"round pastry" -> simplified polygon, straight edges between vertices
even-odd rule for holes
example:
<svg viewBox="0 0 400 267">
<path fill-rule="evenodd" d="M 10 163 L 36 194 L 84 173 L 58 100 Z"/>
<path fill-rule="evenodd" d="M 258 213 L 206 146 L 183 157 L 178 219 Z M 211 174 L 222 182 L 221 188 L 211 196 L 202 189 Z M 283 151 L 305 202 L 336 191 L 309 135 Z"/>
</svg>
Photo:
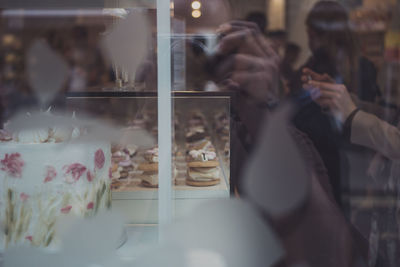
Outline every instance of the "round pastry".
<svg viewBox="0 0 400 267">
<path fill-rule="evenodd" d="M 144 172 L 140 177 L 140 178 L 142 181 L 142 185 L 146 187 L 157 188 L 158 186 L 158 173 L 157 171 L 153 171 L 151 172 Z"/>
<path fill-rule="evenodd" d="M 122 184 L 121 182 L 117 181 L 113 181 L 111 185 L 111 189 L 119 189 Z"/>
<path fill-rule="evenodd" d="M 150 163 L 157 163 L 158 165 L 158 147 L 155 147 L 155 148 L 145 151 L 144 155 L 143 156 L 146 161 Z"/>
<path fill-rule="evenodd" d="M 215 167 L 219 166 L 218 157 L 217 159 L 215 151 L 198 150 L 191 150 L 187 158 L 187 165 L 190 167 Z"/>
<path fill-rule="evenodd" d="M 185 135 L 186 141 L 190 143 L 198 141 L 203 139 L 206 137 L 206 133 L 204 127 L 200 126 L 195 127 L 189 128 L 189 129 Z"/>
<path fill-rule="evenodd" d="M 219 166 L 219 162 L 215 160 L 211 160 L 213 161 L 203 161 L 205 162 L 198 161 L 188 162 L 187 165 L 188 167 L 193 168 L 202 168 L 217 167 Z"/>
<path fill-rule="evenodd" d="M 189 168 L 187 172 L 188 178 L 194 181 L 208 181 L 219 180 L 220 175 L 220 171 L 219 168 L 215 167 L 192 167 L 194 168 Z"/>
<path fill-rule="evenodd" d="M 121 170 L 119 179 L 124 179 L 128 178 L 129 173 L 126 171 L 122 171 Z"/>
<path fill-rule="evenodd" d="M 141 163 L 140 165 L 139 163 L 138 170 L 146 172 L 154 171 L 158 171 L 158 163 Z"/>
<path fill-rule="evenodd" d="M 152 188 L 158 188 L 158 184 L 153 184 L 145 180 L 142 180 L 141 185 L 145 187 Z"/>
<path fill-rule="evenodd" d="M 189 179 L 186 179 L 186 184 L 190 186 L 201 187 L 211 186 L 218 185 L 220 183 L 220 179 L 216 180 L 204 181 L 197 181 Z"/>
<path fill-rule="evenodd" d="M 189 151 L 192 150 L 200 150 L 215 151 L 215 149 L 210 141 L 206 139 L 204 139 L 191 143 L 188 144 L 187 147 Z"/>
</svg>

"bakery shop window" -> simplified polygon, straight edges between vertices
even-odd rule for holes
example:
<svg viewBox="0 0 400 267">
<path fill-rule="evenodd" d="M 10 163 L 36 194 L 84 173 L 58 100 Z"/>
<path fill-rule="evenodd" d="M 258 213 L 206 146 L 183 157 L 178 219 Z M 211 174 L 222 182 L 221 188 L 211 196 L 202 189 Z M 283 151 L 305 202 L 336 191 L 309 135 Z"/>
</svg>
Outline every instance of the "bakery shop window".
<svg viewBox="0 0 400 267">
<path fill-rule="evenodd" d="M 398 82 L 400 41 L 399 4 L 395 1 L 380 1 L 238 0 L 162 1 L 106 1 L 102 3 L 50 3 L 42 1 L 33 4 L 6 0 L 0 11 L 0 263 L 4 254 L 22 245 L 69 254 L 63 245 L 78 247 L 85 253 L 64 258 L 85 259 L 92 254 L 86 249 L 92 245 L 110 259 L 118 258 L 114 253 L 118 246 L 126 259 L 152 260 L 162 258 L 164 265 L 175 259 L 213 259 L 218 266 L 254 266 L 272 265 L 347 266 L 399 266 L 398 184 L 399 134 Z M 63 223 L 72 227 L 71 238 L 80 242 L 63 243 L 66 234 L 58 227 Z M 111 250 L 103 251 L 98 245 L 114 239 Z M 88 233 L 95 245 L 80 240 L 82 232 Z M 81 221 L 76 228 L 67 222 L 73 217 Z M 110 210 L 124 215 L 124 219 L 108 214 Z M 153 256 L 141 258 L 147 248 Z M 267 252 L 255 255 L 261 246 Z M 161 239 L 171 250 L 163 250 Z"/>
</svg>

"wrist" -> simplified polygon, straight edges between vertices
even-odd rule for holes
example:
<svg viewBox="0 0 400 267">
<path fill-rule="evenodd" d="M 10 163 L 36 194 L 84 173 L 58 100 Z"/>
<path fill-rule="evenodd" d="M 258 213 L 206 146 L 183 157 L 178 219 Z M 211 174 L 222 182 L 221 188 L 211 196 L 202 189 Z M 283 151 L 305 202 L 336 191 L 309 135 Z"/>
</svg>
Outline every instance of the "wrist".
<svg viewBox="0 0 400 267">
<path fill-rule="evenodd" d="M 356 107 L 349 115 L 344 122 L 343 127 L 343 133 L 346 141 L 347 140 L 350 144 L 351 142 L 351 133 L 353 120 L 356 115 L 360 109 Z"/>
<path fill-rule="evenodd" d="M 342 120 L 343 124 L 353 113 L 355 113 L 356 110 L 358 110 L 357 106 L 353 105 L 351 105 L 343 115 Z"/>
</svg>

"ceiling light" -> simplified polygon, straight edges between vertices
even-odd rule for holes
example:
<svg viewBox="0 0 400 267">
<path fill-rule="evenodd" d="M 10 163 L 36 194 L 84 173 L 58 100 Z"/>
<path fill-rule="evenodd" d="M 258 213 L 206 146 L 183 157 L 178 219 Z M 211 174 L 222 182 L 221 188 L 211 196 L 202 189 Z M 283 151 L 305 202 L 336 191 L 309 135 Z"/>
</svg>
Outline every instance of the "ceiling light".
<svg viewBox="0 0 400 267">
<path fill-rule="evenodd" d="M 196 10 L 200 9 L 201 5 L 202 4 L 198 1 L 193 1 L 191 5 L 192 8 Z"/>
<path fill-rule="evenodd" d="M 199 18 L 201 15 L 201 11 L 199 10 L 193 10 L 192 13 L 192 17 L 195 18 Z"/>
</svg>

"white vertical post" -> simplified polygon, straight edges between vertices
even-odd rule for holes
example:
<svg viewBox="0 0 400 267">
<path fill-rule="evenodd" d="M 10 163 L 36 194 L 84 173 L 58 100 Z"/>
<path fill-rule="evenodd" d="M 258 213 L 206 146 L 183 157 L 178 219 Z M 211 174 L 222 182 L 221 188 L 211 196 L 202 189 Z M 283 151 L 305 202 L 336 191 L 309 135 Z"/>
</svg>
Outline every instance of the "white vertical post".
<svg viewBox="0 0 400 267">
<path fill-rule="evenodd" d="M 157 42 L 158 52 L 157 57 L 158 79 L 158 134 L 159 156 L 159 168 L 158 172 L 159 178 L 158 203 L 159 238 L 161 242 L 163 239 L 163 226 L 171 222 L 172 218 L 172 161 L 171 144 L 172 140 L 171 121 L 171 63 L 170 40 L 170 0 L 157 0 Z"/>
</svg>

